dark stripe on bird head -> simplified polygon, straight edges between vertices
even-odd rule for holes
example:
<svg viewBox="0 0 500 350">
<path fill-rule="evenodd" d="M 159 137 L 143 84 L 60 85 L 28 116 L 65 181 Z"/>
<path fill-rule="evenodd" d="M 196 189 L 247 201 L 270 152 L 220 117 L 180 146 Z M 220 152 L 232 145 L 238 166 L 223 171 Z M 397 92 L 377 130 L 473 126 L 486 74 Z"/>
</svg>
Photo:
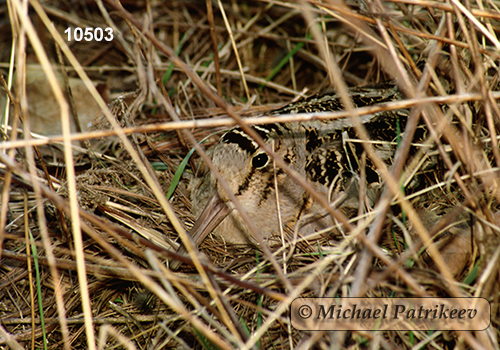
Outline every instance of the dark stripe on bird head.
<svg viewBox="0 0 500 350">
<path fill-rule="evenodd" d="M 272 133 L 273 133 L 277 136 L 281 136 L 283 134 L 278 125 L 279 124 L 272 123 L 274 124 L 267 124 L 255 126 L 254 127 L 256 130 L 264 139 L 269 138 L 270 135 L 267 134 Z M 281 128 L 286 128 L 283 126 L 281 126 Z"/>
<path fill-rule="evenodd" d="M 255 168 L 252 168 L 250 172 L 247 176 L 243 182 L 239 187 L 237 191 L 236 195 L 242 195 L 248 188 L 250 184 L 252 178 L 255 173 Z"/>
<path fill-rule="evenodd" d="M 227 143 L 232 143 L 236 144 L 243 150 L 251 154 L 255 153 L 258 147 L 255 141 L 254 141 L 247 135 L 239 129 L 233 129 L 222 136 L 222 142 Z"/>
<path fill-rule="evenodd" d="M 269 135 L 268 135 L 270 131 L 265 127 L 264 126 L 256 125 L 252 127 L 259 135 L 259 136 L 265 140 L 267 140 Z"/>
<path fill-rule="evenodd" d="M 229 131 L 221 137 L 222 142 L 227 143 L 233 143 L 238 145 L 242 150 L 246 151 L 251 154 L 255 153 L 258 148 L 258 144 L 248 135 L 239 128 L 236 128 Z M 271 138 L 282 136 L 282 132 L 277 124 L 269 124 L 267 125 L 258 125 L 252 126 L 253 130 L 258 133 L 261 138 L 266 142 Z"/>
</svg>

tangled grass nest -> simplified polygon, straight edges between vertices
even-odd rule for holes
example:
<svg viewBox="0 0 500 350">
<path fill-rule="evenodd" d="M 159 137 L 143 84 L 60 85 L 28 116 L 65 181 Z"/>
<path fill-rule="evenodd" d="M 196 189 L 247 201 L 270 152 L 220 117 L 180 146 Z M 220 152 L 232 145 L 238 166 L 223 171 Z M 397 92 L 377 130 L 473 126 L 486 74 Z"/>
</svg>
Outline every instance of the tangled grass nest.
<svg viewBox="0 0 500 350">
<path fill-rule="evenodd" d="M 123 348 L 286 349 L 400 349 L 499 349 L 500 305 L 499 124 L 500 3 L 496 1 L 349 1 L 246 2 L 158 1 L 31 1 L 29 11 L 21 0 L 10 0 L 0 6 L 10 20 L 2 22 L 2 83 L 5 88 L 0 159 L 3 184 L 0 215 L 0 348 L 101 349 Z M 209 149 L 224 130 L 236 124 L 230 115 L 258 116 L 295 98 L 332 87 L 357 86 L 394 79 L 406 94 L 405 106 L 431 126 L 444 121 L 436 131 L 435 150 L 448 161 L 443 183 L 399 202 L 384 201 L 369 220 L 352 220 L 350 230 L 344 227 L 313 239 L 276 244 L 273 257 L 264 256 L 255 246 L 230 246 L 211 236 L 199 248 L 206 256 L 196 268 L 186 260 L 179 272 L 168 267 L 180 242 L 179 237 L 193 225 L 188 183 L 198 167 L 197 154 L 187 157 L 195 141 Z M 291 302 L 297 297 L 483 297 L 491 306 L 491 325 L 484 331 L 375 331 L 305 331 L 292 328 L 289 312 Z M 84 28 L 112 28 L 113 40 L 83 40 Z M 425 251 L 420 247 L 427 236 L 435 238 Z"/>
</svg>

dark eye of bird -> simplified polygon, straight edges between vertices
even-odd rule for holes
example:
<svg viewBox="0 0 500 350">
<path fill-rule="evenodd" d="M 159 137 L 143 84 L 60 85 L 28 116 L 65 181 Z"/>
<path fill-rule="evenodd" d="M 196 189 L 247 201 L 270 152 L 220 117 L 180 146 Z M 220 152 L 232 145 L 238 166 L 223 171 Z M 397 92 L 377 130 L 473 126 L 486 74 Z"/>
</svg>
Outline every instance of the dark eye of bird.
<svg viewBox="0 0 500 350">
<path fill-rule="evenodd" d="M 268 163 L 269 159 L 266 153 L 260 153 L 253 157 L 252 162 L 252 166 L 255 168 L 261 168 L 265 166 Z"/>
</svg>

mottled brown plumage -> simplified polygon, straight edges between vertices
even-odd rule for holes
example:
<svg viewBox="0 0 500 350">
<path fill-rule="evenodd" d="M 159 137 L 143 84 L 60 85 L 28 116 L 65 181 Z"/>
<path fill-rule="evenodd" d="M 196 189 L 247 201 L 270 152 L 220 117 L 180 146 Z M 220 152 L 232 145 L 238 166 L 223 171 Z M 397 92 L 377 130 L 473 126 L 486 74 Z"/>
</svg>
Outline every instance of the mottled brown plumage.
<svg viewBox="0 0 500 350">
<path fill-rule="evenodd" d="M 351 217 L 359 210 L 359 171 L 361 167 L 362 144 L 346 141 L 357 137 L 349 117 L 341 120 L 319 120 L 303 122 L 270 124 L 252 127 L 287 164 L 310 182 L 315 189 L 327 195 L 331 202 Z M 320 210 L 319 206 L 311 200 L 307 192 L 282 170 L 275 166 L 271 158 L 246 134 L 238 127 L 225 133 L 211 151 L 212 162 L 237 198 L 256 227 L 265 239 L 279 232 L 281 224 L 294 223 L 303 216 Z M 199 217 L 190 234 L 197 245 L 213 230 L 228 243 L 256 243 L 239 214 L 213 174 L 205 172 L 192 182 L 193 213 Z M 374 144 L 378 154 L 387 164 L 391 164 L 396 148 L 396 137 L 402 133 L 408 114 L 407 110 L 381 112 L 360 117 L 372 140 L 381 142 Z M 273 115 L 296 113 L 316 113 L 343 109 L 336 94 L 324 93 L 289 104 L 268 114 Z M 401 95 L 394 84 L 381 85 L 351 89 L 350 95 L 356 107 L 378 104 L 400 99 Z M 366 166 L 367 197 L 365 205 L 373 205 L 381 180 L 368 159 Z M 324 216 L 299 230 L 303 235 L 332 224 L 328 216 Z M 279 198 L 279 214 L 276 198 Z"/>
</svg>

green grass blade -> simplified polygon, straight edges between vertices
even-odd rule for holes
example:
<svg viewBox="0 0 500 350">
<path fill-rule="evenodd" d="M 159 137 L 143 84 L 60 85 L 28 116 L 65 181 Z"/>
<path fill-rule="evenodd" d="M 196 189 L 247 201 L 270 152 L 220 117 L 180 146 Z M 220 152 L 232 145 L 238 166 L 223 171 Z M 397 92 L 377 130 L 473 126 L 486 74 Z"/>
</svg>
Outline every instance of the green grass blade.
<svg viewBox="0 0 500 350">
<path fill-rule="evenodd" d="M 194 146 L 182 161 L 174 175 L 172 182 L 167 192 L 166 198 L 169 200 L 173 194 L 178 184 L 190 157 L 191 157 L 195 150 Z M 212 133 L 204 138 L 198 143 L 200 144 L 204 143 L 207 139 L 215 134 L 219 133 L 221 131 L 217 131 L 219 132 Z"/>
<path fill-rule="evenodd" d="M 178 184 L 186 166 L 191 156 L 194 152 L 196 148 L 193 147 L 183 160 L 179 166 L 172 180 L 171 184 L 169 188 L 166 197 L 169 201 L 174 192 Z"/>
<path fill-rule="evenodd" d="M 162 83 L 165 85 L 170 79 L 174 68 L 174 64 L 172 63 L 171 62 L 167 70 L 164 75 L 163 80 L 162 78 Z M 187 33 L 185 33 L 181 39 L 177 48 L 175 52 L 176 56 L 179 56 L 180 53 L 183 45 L 186 38 Z"/>
<path fill-rule="evenodd" d="M 292 57 L 305 45 L 305 42 L 300 42 L 283 58 L 273 70 L 265 79 L 266 82 L 271 81 L 274 77 L 281 69 L 290 59 Z M 265 86 L 262 84 L 258 87 L 260 91 Z M 307 34 L 307 39 L 311 38 L 311 34 Z"/>
<path fill-rule="evenodd" d="M 30 237 L 31 249 L 33 253 L 34 263 L 36 276 L 37 296 L 38 304 L 39 306 L 40 322 L 42 329 L 42 335 L 43 339 L 44 349 L 47 350 L 47 341 L 45 325 L 44 321 L 43 306 L 41 286 L 41 282 L 39 265 L 36 245 L 33 237 L 31 231 L 29 231 Z"/>
</svg>

